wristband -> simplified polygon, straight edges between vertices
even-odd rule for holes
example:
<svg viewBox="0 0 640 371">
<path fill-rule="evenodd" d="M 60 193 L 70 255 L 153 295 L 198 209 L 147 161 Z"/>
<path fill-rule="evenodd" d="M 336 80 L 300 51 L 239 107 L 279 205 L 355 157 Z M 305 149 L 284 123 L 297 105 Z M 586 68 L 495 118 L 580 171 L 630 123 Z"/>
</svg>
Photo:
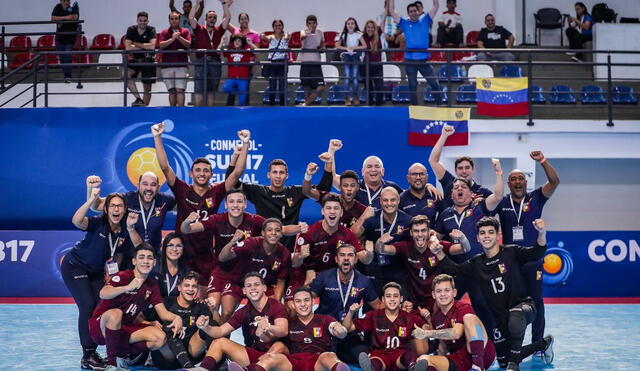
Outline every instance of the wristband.
<svg viewBox="0 0 640 371">
<path fill-rule="evenodd" d="M 307 181 L 311 181 L 312 179 L 312 175 L 311 175 L 307 173 L 305 173 L 304 180 Z"/>
<path fill-rule="evenodd" d="M 540 159 L 540 164 L 542 164 L 546 162 L 547 160 L 547 159 L 545 156 L 541 161 Z"/>
<path fill-rule="evenodd" d="M 495 173 L 498 175 L 503 175 L 503 171 L 499 171 Z"/>
</svg>

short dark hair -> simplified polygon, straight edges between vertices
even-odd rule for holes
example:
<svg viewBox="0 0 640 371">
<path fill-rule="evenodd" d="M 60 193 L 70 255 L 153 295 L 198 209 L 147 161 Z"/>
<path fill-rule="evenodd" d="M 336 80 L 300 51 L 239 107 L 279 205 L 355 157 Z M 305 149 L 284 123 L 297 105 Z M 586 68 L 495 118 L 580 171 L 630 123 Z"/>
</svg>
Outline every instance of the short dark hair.
<svg viewBox="0 0 640 371">
<path fill-rule="evenodd" d="M 407 12 L 409 12 L 410 8 L 415 7 L 417 11 L 418 7 L 419 6 L 415 4 L 417 3 L 411 3 L 409 4 L 408 4 L 406 8 Z"/>
<path fill-rule="evenodd" d="M 183 281 L 188 280 L 195 280 L 197 283 L 199 279 L 199 274 L 196 272 L 192 270 L 190 271 L 189 271 L 185 274 L 180 276 L 179 279 L 178 283 L 179 285 L 182 284 Z"/>
<path fill-rule="evenodd" d="M 138 11 L 137 18 L 138 18 L 142 16 L 145 17 L 149 18 L 149 16 L 147 12 L 145 11 L 140 11 L 139 13 Z"/>
<path fill-rule="evenodd" d="M 427 224 L 428 229 L 430 226 L 430 220 L 427 216 L 423 215 L 415 215 L 411 220 L 410 224 L 410 228 L 412 228 L 414 225 Z"/>
<path fill-rule="evenodd" d="M 207 17 L 210 13 L 214 13 L 216 16 L 217 18 L 217 12 L 214 10 L 210 10 L 206 12 L 205 17 Z"/>
<path fill-rule="evenodd" d="M 344 179 L 353 179 L 357 181 L 355 182 L 359 182 L 359 177 L 357 173 L 355 171 L 351 170 L 346 170 L 340 174 L 340 182 Z"/>
<path fill-rule="evenodd" d="M 455 182 L 459 181 L 464 183 L 470 189 L 472 188 L 472 184 L 470 180 L 462 178 L 455 178 L 452 184 L 452 185 L 456 183 Z"/>
<path fill-rule="evenodd" d="M 272 217 L 270 218 L 268 218 L 263 222 L 261 230 L 264 231 L 269 223 L 276 223 L 280 225 L 282 228 L 283 224 L 282 221 L 276 218 Z"/>
<path fill-rule="evenodd" d="M 489 16 L 490 18 L 490 16 L 495 18 L 495 16 L 491 13 L 487 13 L 489 14 L 485 15 L 485 18 L 484 18 L 486 22 L 486 20 Z"/>
<path fill-rule="evenodd" d="M 253 271 L 245 274 L 245 275 L 243 278 L 243 287 L 245 284 L 247 279 L 252 278 L 250 277 L 255 277 L 259 278 L 262 284 L 264 285 L 265 283 L 263 276 L 259 273 L 255 271 Z"/>
<path fill-rule="evenodd" d="M 237 34 L 235 34 L 230 37 L 230 38 L 228 46 L 228 49 L 234 49 L 233 43 L 234 45 L 235 40 L 240 39 L 242 44 L 241 43 L 241 47 L 242 49 L 246 48 L 247 44 L 247 40 L 245 35 Z"/>
<path fill-rule="evenodd" d="M 357 254 L 357 250 L 356 250 L 355 246 L 352 245 L 348 243 L 339 243 L 336 248 L 336 254 L 342 248 L 348 248 L 353 250 L 354 254 Z"/>
<path fill-rule="evenodd" d="M 398 290 L 399 291 L 401 296 L 402 296 L 402 289 L 400 284 L 396 282 L 392 281 L 390 282 L 389 282 L 383 286 L 382 290 L 383 296 L 386 291 L 386 290 L 390 288 L 394 288 Z"/>
<path fill-rule="evenodd" d="M 321 206 L 324 207 L 324 205 L 328 202 L 338 202 L 342 208 L 342 201 L 339 195 L 333 192 L 329 192 L 322 198 L 321 202 Z"/>
<path fill-rule="evenodd" d="M 238 21 L 240 21 L 240 18 L 243 16 L 241 15 L 245 15 L 249 21 L 250 19 L 250 18 L 248 14 L 244 12 L 240 13 L 239 13 L 238 17 Z"/>
<path fill-rule="evenodd" d="M 309 15 L 306 17 L 306 21 L 305 24 L 310 23 L 308 22 L 313 21 L 317 23 L 317 18 L 316 16 L 312 14 L 313 15 Z"/>
<path fill-rule="evenodd" d="M 203 163 L 209 165 L 209 166 L 212 171 L 212 166 L 210 161 L 207 158 L 203 157 L 197 157 L 193 162 L 190 169 L 191 171 L 194 169 L 195 165 L 199 163 Z"/>
<path fill-rule="evenodd" d="M 110 194 L 105 198 L 104 209 L 103 213 L 102 218 L 106 224 L 108 221 L 108 211 L 107 211 L 111 200 L 114 198 L 118 197 L 118 198 L 122 199 L 124 205 L 123 208 L 124 208 L 123 213 L 127 211 L 127 205 L 126 200 L 124 194 L 115 192 Z"/>
<path fill-rule="evenodd" d="M 183 2 L 183 6 L 185 3 L 189 3 L 192 4 L 192 0 L 184 0 Z"/>
<path fill-rule="evenodd" d="M 311 297 L 313 300 L 314 296 L 314 293 L 310 288 L 305 286 L 302 286 L 295 289 L 292 296 L 294 297 L 297 293 L 304 292 L 308 293 Z"/>
<path fill-rule="evenodd" d="M 225 198 L 226 200 L 230 195 L 237 194 L 241 194 L 244 198 L 246 201 L 246 196 L 242 190 L 237 188 L 235 189 L 233 189 L 227 192 Z"/>
<path fill-rule="evenodd" d="M 433 279 L 432 284 L 432 290 L 434 290 L 436 285 L 442 282 L 450 282 L 453 289 L 455 289 L 456 288 L 454 278 L 451 276 L 447 274 L 439 274 Z"/>
<path fill-rule="evenodd" d="M 288 171 L 288 166 L 285 160 L 281 159 L 273 159 L 269 164 L 269 171 L 271 171 L 272 167 L 275 166 L 285 166 L 287 173 Z"/>
<path fill-rule="evenodd" d="M 156 253 L 154 247 L 149 243 L 145 241 L 146 242 L 143 242 L 137 246 L 135 248 L 134 258 L 136 257 L 138 252 L 144 250 L 151 251 L 155 260 L 156 256 Z"/>
<path fill-rule="evenodd" d="M 476 230 L 479 231 L 481 227 L 493 227 L 497 233 L 500 229 L 500 224 L 498 220 L 496 218 L 492 217 L 482 217 L 476 224 Z"/>
<path fill-rule="evenodd" d="M 424 8 L 422 1 L 421 1 L 418 0 L 413 3 L 417 6 L 419 6 Z"/>
<path fill-rule="evenodd" d="M 282 25 L 284 29 L 284 21 L 283 23 L 282 19 L 274 19 L 272 22 L 272 29 L 278 21 L 279 22 L 282 24 Z"/>
<path fill-rule="evenodd" d="M 459 165 L 458 164 L 464 161 L 468 161 L 473 169 L 475 166 L 474 162 L 472 158 L 468 156 L 462 156 L 455 160 L 454 164 L 454 168 L 455 168 Z"/>
</svg>

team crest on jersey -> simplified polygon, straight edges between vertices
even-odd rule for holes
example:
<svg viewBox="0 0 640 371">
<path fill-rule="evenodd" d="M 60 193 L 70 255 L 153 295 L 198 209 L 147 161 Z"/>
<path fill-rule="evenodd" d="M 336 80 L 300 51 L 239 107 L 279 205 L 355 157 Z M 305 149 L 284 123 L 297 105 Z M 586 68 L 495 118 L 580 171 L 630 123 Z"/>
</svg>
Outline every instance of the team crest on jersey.
<svg viewBox="0 0 640 371">
<path fill-rule="evenodd" d="M 541 270 L 537 270 L 539 271 L 536 271 L 536 280 L 540 281 L 541 279 L 542 281 L 543 276 L 543 272 Z"/>
<path fill-rule="evenodd" d="M 290 197 L 286 199 L 287 204 L 290 208 L 291 207 L 294 205 L 294 199 Z"/>
<path fill-rule="evenodd" d="M 402 226 L 398 226 L 397 229 L 397 233 L 395 233 L 399 235 L 403 233 L 404 229 L 404 227 Z"/>
<path fill-rule="evenodd" d="M 314 327 L 313 330 L 313 337 L 316 338 L 322 337 L 322 328 L 320 327 Z"/>
<path fill-rule="evenodd" d="M 159 207 L 156 207 L 155 210 L 155 216 L 158 217 L 160 216 L 164 207 L 164 205 L 163 205 Z"/>
<path fill-rule="evenodd" d="M 437 265 L 437 261 L 436 257 L 432 256 L 431 255 L 428 259 L 428 260 L 430 267 L 433 267 Z"/>
<path fill-rule="evenodd" d="M 360 292 L 363 289 L 359 288 L 352 287 L 351 289 L 350 296 L 353 297 L 357 297 Z"/>
<path fill-rule="evenodd" d="M 212 198 L 210 197 L 205 199 L 205 202 L 208 208 L 209 208 L 213 207 L 214 203 Z"/>
<path fill-rule="evenodd" d="M 428 208 L 432 208 L 434 205 L 434 204 L 433 200 L 427 200 L 427 206 Z"/>
<path fill-rule="evenodd" d="M 500 264 L 498 264 L 498 268 L 501 274 L 503 274 L 507 272 L 507 268 L 506 264 L 502 263 Z"/>
<path fill-rule="evenodd" d="M 146 290 L 145 295 L 145 300 L 146 300 L 150 297 L 151 293 L 151 290 Z"/>
<path fill-rule="evenodd" d="M 407 336 L 407 328 L 402 326 L 398 328 L 398 335 L 399 337 L 403 337 Z"/>
<path fill-rule="evenodd" d="M 274 271 L 278 270 L 279 266 L 280 268 L 281 262 L 277 261 L 274 261 L 273 265 L 272 266 L 271 270 Z"/>
<path fill-rule="evenodd" d="M 120 281 L 120 276 L 116 276 L 118 275 L 114 276 L 111 279 L 112 283 L 113 282 L 119 283 Z"/>
<path fill-rule="evenodd" d="M 451 326 L 453 327 L 455 326 L 457 322 L 455 318 L 452 318 L 451 321 Z"/>
<path fill-rule="evenodd" d="M 529 202 L 528 202 L 524 204 L 523 207 L 523 212 L 528 212 L 526 211 L 530 210 L 531 207 Z"/>
<path fill-rule="evenodd" d="M 297 243 L 300 247 L 301 246 L 305 244 L 305 240 L 304 237 L 299 237 L 297 241 Z"/>
<path fill-rule="evenodd" d="M 473 209 L 467 209 L 465 212 L 465 217 L 469 217 L 469 216 L 473 215 Z"/>
</svg>

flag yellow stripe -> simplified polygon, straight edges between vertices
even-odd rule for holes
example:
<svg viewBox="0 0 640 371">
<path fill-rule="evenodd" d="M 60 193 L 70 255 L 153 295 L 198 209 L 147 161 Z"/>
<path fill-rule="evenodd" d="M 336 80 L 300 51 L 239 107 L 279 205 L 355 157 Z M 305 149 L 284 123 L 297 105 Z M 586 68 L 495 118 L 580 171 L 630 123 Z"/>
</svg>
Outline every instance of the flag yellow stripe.
<svg viewBox="0 0 640 371">
<path fill-rule="evenodd" d="M 528 88 L 528 80 L 525 76 L 521 78 L 478 78 L 476 82 L 476 88 L 479 90 L 485 90 L 501 92 L 505 92 L 516 91 Z"/>
<path fill-rule="evenodd" d="M 410 118 L 421 120 L 431 120 L 454 121 L 462 121 L 469 120 L 470 112 L 470 108 L 440 108 L 436 107 L 414 106 L 410 106 L 409 109 Z"/>
</svg>

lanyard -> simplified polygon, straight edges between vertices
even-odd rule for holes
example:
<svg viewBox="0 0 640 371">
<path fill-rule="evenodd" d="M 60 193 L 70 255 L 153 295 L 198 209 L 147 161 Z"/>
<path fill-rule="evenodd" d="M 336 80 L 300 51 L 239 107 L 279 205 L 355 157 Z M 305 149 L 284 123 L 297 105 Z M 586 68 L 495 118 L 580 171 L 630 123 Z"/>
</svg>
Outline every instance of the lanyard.
<svg viewBox="0 0 640 371">
<path fill-rule="evenodd" d="M 372 201 L 378 196 L 383 188 L 383 184 L 373 195 L 372 197 L 368 186 L 365 183 L 365 188 L 367 192 L 368 199 L 369 205 L 370 206 L 372 205 Z"/>
<path fill-rule="evenodd" d="M 384 211 L 381 211 L 380 214 L 380 233 L 381 237 L 383 236 L 385 232 L 384 230 L 383 217 Z M 389 229 L 389 233 L 391 233 L 397 221 L 398 216 L 398 212 L 396 212 L 396 214 L 391 224 Z"/>
<path fill-rule="evenodd" d="M 347 301 L 351 290 L 355 275 L 355 271 L 352 271 L 352 275 L 350 279 L 348 284 L 346 293 L 344 295 L 342 289 L 342 285 L 339 274 L 339 270 L 340 269 L 336 270 L 337 284 L 339 289 L 339 293 L 342 301 L 343 310 L 346 309 Z"/>
<path fill-rule="evenodd" d="M 460 228 L 461 230 L 461 225 L 466 215 L 467 209 L 463 210 L 462 214 L 459 219 L 454 209 L 454 214 L 453 216 L 457 224 L 459 230 Z"/>
<path fill-rule="evenodd" d="M 517 224 L 519 227 L 520 223 L 521 215 L 523 210 L 523 206 L 525 202 L 526 198 L 526 196 L 525 196 L 520 203 L 519 207 L 519 211 L 516 213 L 512 197 L 510 197 L 510 201 L 512 208 L 513 211 L 516 216 Z"/>
<path fill-rule="evenodd" d="M 116 249 L 117 247 L 117 243 L 119 238 L 120 237 L 116 236 L 115 243 L 112 239 L 112 234 L 109 230 L 108 234 L 108 238 L 110 249 L 110 257 L 113 257 Z"/>
<path fill-rule="evenodd" d="M 143 204 L 141 199 L 138 195 L 140 207 L 144 230 L 145 240 L 147 240 L 147 227 L 148 223 L 152 217 L 155 206 L 155 197 L 154 200 L 153 200 L 149 209 L 148 215 L 145 215 L 145 212 Z"/>
<path fill-rule="evenodd" d="M 170 277 L 169 273 L 166 273 L 166 280 L 167 292 L 167 296 L 170 296 L 171 293 L 175 288 L 177 284 L 179 276 L 179 274 L 176 274 L 173 284 L 170 285 L 170 281 L 171 275 Z"/>
</svg>

